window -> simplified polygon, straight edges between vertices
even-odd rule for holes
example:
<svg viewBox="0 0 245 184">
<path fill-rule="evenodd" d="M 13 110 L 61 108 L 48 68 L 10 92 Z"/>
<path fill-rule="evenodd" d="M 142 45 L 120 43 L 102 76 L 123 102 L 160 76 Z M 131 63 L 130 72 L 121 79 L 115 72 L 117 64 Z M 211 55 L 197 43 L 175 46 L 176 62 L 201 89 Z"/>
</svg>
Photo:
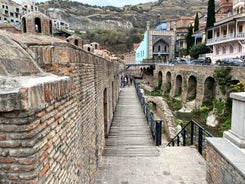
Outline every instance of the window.
<svg viewBox="0 0 245 184">
<path fill-rule="evenodd" d="M 234 49 L 232 45 L 230 45 L 230 53 L 233 53 L 234 51 Z"/>
<path fill-rule="evenodd" d="M 225 45 L 222 49 L 222 53 L 225 54 L 226 54 L 226 49 Z"/>
<path fill-rule="evenodd" d="M 219 48 L 216 48 L 216 54 L 219 55 Z"/>
<path fill-rule="evenodd" d="M 242 52 L 242 46 L 240 45 L 238 45 L 238 52 Z"/>
<path fill-rule="evenodd" d="M 243 31 L 243 26 L 239 26 L 239 33 L 242 33 Z"/>
</svg>

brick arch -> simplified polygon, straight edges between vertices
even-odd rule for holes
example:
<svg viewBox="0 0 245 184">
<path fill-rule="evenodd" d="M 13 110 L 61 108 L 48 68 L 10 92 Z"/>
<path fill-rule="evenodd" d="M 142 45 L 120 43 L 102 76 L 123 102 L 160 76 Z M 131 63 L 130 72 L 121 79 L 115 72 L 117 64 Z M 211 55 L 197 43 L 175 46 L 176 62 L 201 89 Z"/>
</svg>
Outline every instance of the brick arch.
<svg viewBox="0 0 245 184">
<path fill-rule="evenodd" d="M 183 79 L 181 75 L 177 75 L 176 78 L 176 83 L 175 81 L 176 85 L 175 83 L 176 87 L 175 85 L 175 91 L 174 95 L 177 96 L 181 96 L 182 94 L 182 87 Z"/>
<path fill-rule="evenodd" d="M 40 33 L 42 33 L 42 22 L 40 17 L 35 17 L 34 22 L 35 29 L 34 27 L 35 31 L 35 32 Z"/>
<path fill-rule="evenodd" d="M 188 78 L 188 82 L 187 95 L 187 99 L 188 101 L 196 99 L 197 91 L 197 80 L 195 76 L 193 75 L 192 75 Z"/>
</svg>

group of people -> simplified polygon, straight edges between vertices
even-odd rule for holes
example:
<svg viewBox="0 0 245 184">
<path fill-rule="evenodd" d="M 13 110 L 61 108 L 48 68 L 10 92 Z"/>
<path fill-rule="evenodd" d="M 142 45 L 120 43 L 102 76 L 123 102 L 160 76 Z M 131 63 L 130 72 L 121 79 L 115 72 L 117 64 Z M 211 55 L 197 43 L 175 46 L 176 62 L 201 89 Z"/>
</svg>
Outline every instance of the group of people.
<svg viewBox="0 0 245 184">
<path fill-rule="evenodd" d="M 121 79 L 121 87 L 130 86 L 132 85 L 133 79 L 132 75 L 127 76 L 129 75 L 127 75 L 123 76 L 122 74 Z"/>
</svg>

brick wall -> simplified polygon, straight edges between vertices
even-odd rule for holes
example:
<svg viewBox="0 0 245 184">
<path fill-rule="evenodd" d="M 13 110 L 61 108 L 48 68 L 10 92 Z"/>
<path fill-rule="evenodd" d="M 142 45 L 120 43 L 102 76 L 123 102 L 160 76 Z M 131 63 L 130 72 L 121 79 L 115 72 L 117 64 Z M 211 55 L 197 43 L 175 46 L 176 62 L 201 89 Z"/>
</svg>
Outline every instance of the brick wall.
<svg viewBox="0 0 245 184">
<path fill-rule="evenodd" d="M 62 76 L 70 76 L 67 79 L 44 83 L 28 88 L 22 88 L 16 96 L 20 97 L 12 100 L 13 105 L 19 99 L 19 105 L 7 110 L 1 109 L 0 124 L 0 183 L 14 183 L 18 184 L 37 183 L 93 183 L 96 170 L 99 158 L 103 152 L 105 141 L 104 123 L 109 129 L 118 96 L 119 82 L 116 74 L 119 69 L 119 63 L 112 63 L 81 50 L 68 44 L 39 45 L 33 45 L 28 48 L 33 51 L 34 59 L 43 70 Z M 104 118 L 105 110 L 106 109 L 107 118 Z M 103 101 L 106 95 L 107 102 Z M 5 97 L 1 96 L 0 101 Z"/>
</svg>

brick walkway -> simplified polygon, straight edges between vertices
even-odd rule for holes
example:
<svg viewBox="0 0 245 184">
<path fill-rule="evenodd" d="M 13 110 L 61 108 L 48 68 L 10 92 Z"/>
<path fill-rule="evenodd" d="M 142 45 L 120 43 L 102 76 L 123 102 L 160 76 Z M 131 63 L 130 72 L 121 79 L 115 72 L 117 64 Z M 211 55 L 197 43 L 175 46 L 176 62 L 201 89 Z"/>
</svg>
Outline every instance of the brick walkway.
<svg viewBox="0 0 245 184">
<path fill-rule="evenodd" d="M 205 178 L 206 176 L 206 166 L 205 161 L 199 154 L 196 149 L 188 147 L 155 147 L 144 115 L 142 110 L 134 87 L 126 87 L 121 89 L 118 103 L 109 136 L 106 140 L 105 154 L 101 158 L 96 176 L 96 184 L 196 184 L 206 184 Z"/>
</svg>

